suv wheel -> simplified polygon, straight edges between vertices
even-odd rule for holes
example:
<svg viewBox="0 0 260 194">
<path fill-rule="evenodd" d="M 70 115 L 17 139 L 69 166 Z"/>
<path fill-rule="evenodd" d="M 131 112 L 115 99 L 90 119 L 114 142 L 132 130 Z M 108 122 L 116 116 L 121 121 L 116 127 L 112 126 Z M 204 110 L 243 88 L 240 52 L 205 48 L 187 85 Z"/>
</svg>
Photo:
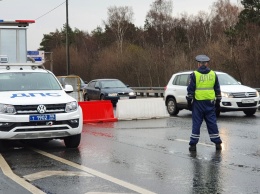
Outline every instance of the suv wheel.
<svg viewBox="0 0 260 194">
<path fill-rule="evenodd" d="M 256 109 L 251 109 L 243 111 L 246 115 L 247 116 L 251 116 L 255 114 L 256 113 Z"/>
<path fill-rule="evenodd" d="M 173 116 L 177 115 L 179 113 L 179 109 L 177 107 L 176 100 L 173 98 L 169 98 L 167 101 L 167 105 L 166 103 L 168 113 Z"/>
<path fill-rule="evenodd" d="M 76 134 L 78 135 L 69 136 L 64 138 L 64 142 L 66 147 L 69 148 L 77 148 L 79 146 L 81 138 L 81 134 Z"/>
<path fill-rule="evenodd" d="M 7 150 L 6 141 L 1 139 L 0 140 L 0 154 L 3 152 Z"/>
</svg>

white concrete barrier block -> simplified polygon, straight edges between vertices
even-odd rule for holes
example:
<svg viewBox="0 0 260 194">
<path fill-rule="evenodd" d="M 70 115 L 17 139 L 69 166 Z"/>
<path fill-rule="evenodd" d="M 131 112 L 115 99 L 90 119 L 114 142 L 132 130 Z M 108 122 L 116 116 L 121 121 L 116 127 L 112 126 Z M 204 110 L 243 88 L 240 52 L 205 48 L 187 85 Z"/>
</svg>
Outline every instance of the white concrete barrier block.
<svg viewBox="0 0 260 194">
<path fill-rule="evenodd" d="M 118 120 L 126 120 L 139 119 L 160 118 L 168 117 L 170 116 L 167 111 L 166 108 L 164 101 L 162 98 L 146 98 L 144 99 L 135 99 L 119 100 L 116 107 L 116 116 Z"/>
</svg>

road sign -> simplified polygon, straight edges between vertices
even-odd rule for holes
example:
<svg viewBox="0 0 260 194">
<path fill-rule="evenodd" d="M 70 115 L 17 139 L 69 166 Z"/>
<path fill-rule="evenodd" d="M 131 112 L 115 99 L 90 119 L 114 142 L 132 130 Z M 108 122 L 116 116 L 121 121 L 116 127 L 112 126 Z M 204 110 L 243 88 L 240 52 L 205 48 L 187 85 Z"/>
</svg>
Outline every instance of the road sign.
<svg viewBox="0 0 260 194">
<path fill-rule="evenodd" d="M 34 59 L 35 63 L 43 63 L 45 62 L 44 57 L 44 51 L 27 51 L 27 57 Z"/>
</svg>

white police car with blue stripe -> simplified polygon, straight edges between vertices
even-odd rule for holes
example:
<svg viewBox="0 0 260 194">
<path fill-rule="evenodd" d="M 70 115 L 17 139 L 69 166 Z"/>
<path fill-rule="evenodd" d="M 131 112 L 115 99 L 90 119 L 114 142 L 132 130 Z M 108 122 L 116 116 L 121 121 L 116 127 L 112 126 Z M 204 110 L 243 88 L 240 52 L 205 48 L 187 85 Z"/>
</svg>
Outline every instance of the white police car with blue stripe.
<svg viewBox="0 0 260 194">
<path fill-rule="evenodd" d="M 7 140 L 22 139 L 63 139 L 66 147 L 70 148 L 74 148 L 78 147 L 80 143 L 83 124 L 81 107 L 80 107 L 75 99 L 67 94 L 68 93 L 73 91 L 72 85 L 67 85 L 63 88 L 55 75 L 51 72 L 45 69 L 43 65 L 31 63 L 16 63 L 12 64 L 6 63 L 0 63 L 0 140 L 7 139 Z"/>
</svg>

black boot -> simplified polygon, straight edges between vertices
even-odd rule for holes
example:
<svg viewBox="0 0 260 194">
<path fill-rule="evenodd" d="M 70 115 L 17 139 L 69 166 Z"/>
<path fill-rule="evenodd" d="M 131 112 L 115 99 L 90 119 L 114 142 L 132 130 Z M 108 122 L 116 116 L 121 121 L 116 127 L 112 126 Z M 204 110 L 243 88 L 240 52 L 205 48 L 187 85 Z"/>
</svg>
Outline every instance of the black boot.
<svg viewBox="0 0 260 194">
<path fill-rule="evenodd" d="M 222 150 L 222 147 L 220 143 L 218 144 L 216 144 L 216 150 Z"/>
<path fill-rule="evenodd" d="M 196 144 L 192 144 L 191 146 L 190 144 L 189 151 L 196 151 Z"/>
</svg>

